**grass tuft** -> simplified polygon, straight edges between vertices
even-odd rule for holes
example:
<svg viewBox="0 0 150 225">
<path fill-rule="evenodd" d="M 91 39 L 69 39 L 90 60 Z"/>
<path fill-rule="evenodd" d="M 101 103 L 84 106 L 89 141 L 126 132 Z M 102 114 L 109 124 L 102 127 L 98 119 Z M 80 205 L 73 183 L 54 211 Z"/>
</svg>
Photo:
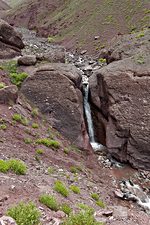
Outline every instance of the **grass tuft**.
<svg viewBox="0 0 150 225">
<path fill-rule="evenodd" d="M 14 113 L 16 114 L 13 114 L 12 118 L 13 120 L 22 124 L 25 126 L 27 126 L 29 122 L 27 118 L 24 117 L 20 114 Z"/>
<path fill-rule="evenodd" d="M 15 174 L 20 175 L 25 175 L 27 170 L 27 167 L 23 161 L 16 159 L 12 159 L 8 160 L 0 160 L 0 172 L 1 172 L 5 173 L 9 171 L 13 171 Z"/>
<path fill-rule="evenodd" d="M 39 128 L 39 125 L 36 123 L 32 123 L 32 128 L 37 129 Z"/>
<path fill-rule="evenodd" d="M 71 207 L 66 203 L 64 203 L 60 206 L 60 210 L 62 210 L 65 214 L 69 215 L 72 211 Z"/>
<path fill-rule="evenodd" d="M 99 195 L 96 193 L 92 193 L 91 196 L 95 201 L 98 201 L 99 199 Z"/>
<path fill-rule="evenodd" d="M 43 139 L 37 139 L 36 142 L 38 144 L 42 144 L 46 146 L 47 147 L 51 147 L 55 149 L 58 149 L 60 147 L 60 143 L 57 141 L 46 138 L 41 138 Z"/>
<path fill-rule="evenodd" d="M 71 190 L 76 194 L 80 194 L 80 188 L 74 185 L 71 185 L 70 187 L 70 191 Z"/>
<path fill-rule="evenodd" d="M 63 185 L 63 182 L 58 180 L 58 181 L 55 182 L 54 186 L 54 190 L 61 194 L 62 196 L 67 197 L 69 196 L 69 191 L 66 187 L 64 183 Z"/>
<path fill-rule="evenodd" d="M 1 82 L 0 83 L 0 89 L 5 88 L 6 87 L 5 83 Z"/>
<path fill-rule="evenodd" d="M 7 210 L 7 215 L 11 217 L 16 221 L 17 225 L 38 225 L 40 221 L 40 212 L 37 208 L 34 203 L 30 202 L 28 203 L 24 203 L 22 202 L 17 205 L 12 207 Z"/>
<path fill-rule="evenodd" d="M 45 205 L 52 210 L 57 211 L 59 210 L 59 204 L 57 202 L 56 198 L 54 196 L 46 194 L 44 194 L 40 196 L 39 200 L 41 203 Z"/>
</svg>

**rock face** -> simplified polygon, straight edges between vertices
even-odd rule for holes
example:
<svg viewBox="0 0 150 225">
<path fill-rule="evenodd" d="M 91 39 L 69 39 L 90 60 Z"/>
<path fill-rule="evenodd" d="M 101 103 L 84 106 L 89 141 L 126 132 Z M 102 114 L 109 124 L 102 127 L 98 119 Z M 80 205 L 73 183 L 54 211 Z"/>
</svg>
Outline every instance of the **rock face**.
<svg viewBox="0 0 150 225">
<path fill-rule="evenodd" d="M 0 20 L 0 49 L 1 51 L 0 58 L 10 58 L 15 56 L 16 55 L 20 55 L 21 49 L 24 48 L 24 45 L 22 41 L 22 37 L 21 37 L 20 33 L 16 32 L 13 27 L 8 24 L 8 23 L 3 20 Z"/>
<path fill-rule="evenodd" d="M 136 52 L 136 54 L 129 57 L 123 57 L 124 59 L 111 63 L 107 66 L 101 69 L 90 78 L 91 98 L 95 119 L 94 123 L 99 125 L 95 126 L 98 136 L 100 142 L 100 132 L 105 131 L 106 138 L 105 142 L 109 152 L 116 158 L 122 161 L 131 163 L 135 168 L 142 168 L 150 170 L 150 121 L 150 100 L 149 102 L 150 91 L 149 87 L 150 83 L 150 60 L 148 47 L 144 52 L 142 51 L 143 47 L 137 50 L 135 49 L 132 53 Z M 104 130 L 100 129 L 104 126 Z"/>
<path fill-rule="evenodd" d="M 53 126 L 72 142 L 81 146 L 83 146 L 83 138 L 82 138 L 85 134 L 85 130 L 82 107 L 82 94 L 79 88 L 81 80 L 81 75 L 79 71 L 73 65 L 65 64 L 48 64 L 44 65 L 37 69 L 37 71 L 23 83 L 21 91 L 26 97 L 28 99 L 42 111 L 47 117 Z"/>
</svg>

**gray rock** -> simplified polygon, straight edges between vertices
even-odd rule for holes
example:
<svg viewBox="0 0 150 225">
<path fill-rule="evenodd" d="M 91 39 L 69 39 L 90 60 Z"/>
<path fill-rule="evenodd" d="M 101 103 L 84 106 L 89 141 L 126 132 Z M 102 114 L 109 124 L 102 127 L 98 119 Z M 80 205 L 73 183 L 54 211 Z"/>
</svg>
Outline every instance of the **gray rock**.
<svg viewBox="0 0 150 225">
<path fill-rule="evenodd" d="M 25 56 L 21 56 L 20 59 L 19 57 L 17 63 L 18 61 L 18 65 L 22 65 L 27 66 L 35 65 L 37 61 L 36 56 L 34 55 L 23 55 Z"/>
<path fill-rule="evenodd" d="M 16 85 L 9 85 L 11 86 L 7 86 L 1 89 L 0 90 L 0 103 L 3 104 L 8 104 L 12 102 L 15 103 L 18 97 L 18 87 L 17 89 Z"/>
</svg>

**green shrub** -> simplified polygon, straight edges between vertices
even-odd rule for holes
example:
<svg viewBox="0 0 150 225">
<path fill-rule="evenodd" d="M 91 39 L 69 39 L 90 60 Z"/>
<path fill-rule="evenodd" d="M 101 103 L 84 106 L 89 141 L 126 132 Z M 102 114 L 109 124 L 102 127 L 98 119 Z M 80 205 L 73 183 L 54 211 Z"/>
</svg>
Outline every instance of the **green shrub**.
<svg viewBox="0 0 150 225">
<path fill-rule="evenodd" d="M 82 209 L 82 210 L 90 212 L 92 215 L 94 212 L 94 208 L 91 207 L 86 204 L 82 203 L 79 203 L 77 204 L 78 208 Z"/>
<path fill-rule="evenodd" d="M 34 108 L 31 113 L 32 117 L 36 118 L 37 116 L 38 118 L 39 112 L 38 108 Z"/>
<path fill-rule="evenodd" d="M 13 120 L 22 124 L 25 126 L 27 126 L 29 122 L 27 118 L 24 117 L 20 114 L 15 113 L 15 115 L 14 113 L 12 118 Z"/>
<path fill-rule="evenodd" d="M 96 203 L 99 207 L 104 208 L 106 207 L 104 202 L 102 200 L 98 200 L 97 202 L 96 200 Z"/>
<path fill-rule="evenodd" d="M 41 215 L 39 211 L 36 207 L 34 203 L 30 202 L 28 203 L 24 203 L 22 202 L 17 205 L 8 209 L 7 214 L 7 215 L 11 217 L 16 221 L 17 225 L 38 225 L 40 221 L 40 217 Z"/>
<path fill-rule="evenodd" d="M 20 87 L 22 83 L 28 76 L 29 75 L 23 72 L 21 73 L 14 72 L 16 73 L 10 73 L 10 76 L 9 74 L 12 83 L 19 87 Z"/>
<path fill-rule="evenodd" d="M 56 191 L 65 197 L 68 197 L 69 195 L 69 191 L 63 183 L 63 182 L 58 180 L 58 181 L 55 182 L 54 187 L 55 192 Z"/>
<path fill-rule="evenodd" d="M 64 152 L 65 154 L 69 154 L 69 150 L 70 151 L 68 148 L 64 148 Z"/>
<path fill-rule="evenodd" d="M 14 173 L 18 175 L 22 175 L 26 174 L 27 168 L 24 162 L 20 160 L 16 159 L 11 159 L 9 160 L 0 160 L 0 172 L 1 172 L 5 173 L 9 171 L 13 171 Z"/>
<path fill-rule="evenodd" d="M 95 201 L 98 201 L 99 199 L 99 195 L 96 193 L 92 193 L 91 196 Z"/>
<path fill-rule="evenodd" d="M 90 214 L 92 213 L 88 211 L 82 211 L 76 214 L 73 214 L 73 213 L 69 215 L 69 217 L 61 224 L 64 225 L 103 225 L 103 223 L 99 222 L 96 221 L 93 215 L 94 214 Z"/>
<path fill-rule="evenodd" d="M 48 167 L 47 172 L 48 170 L 48 174 L 53 174 L 55 171 L 56 170 L 52 167 Z"/>
<path fill-rule="evenodd" d="M 80 194 L 80 188 L 74 185 L 71 185 L 70 188 L 75 194 Z"/>
<path fill-rule="evenodd" d="M 1 82 L 0 83 L 0 89 L 1 89 L 5 87 L 6 87 L 5 83 Z"/>
<path fill-rule="evenodd" d="M 0 130 L 6 130 L 7 128 L 6 124 L 0 124 Z"/>
<path fill-rule="evenodd" d="M 9 166 L 8 162 L 4 160 L 0 160 L 0 172 L 5 173 L 9 171 Z"/>
<path fill-rule="evenodd" d="M 54 196 L 46 194 L 44 194 L 40 196 L 39 201 L 43 204 L 45 205 L 52 210 L 56 211 L 59 210 L 59 204 L 57 202 L 56 198 Z"/>
<path fill-rule="evenodd" d="M 57 149 L 60 147 L 60 143 L 57 141 L 46 138 L 42 138 L 44 139 L 40 139 L 36 140 L 37 145 L 38 144 L 42 144 L 46 146 L 47 147 L 51 147 Z"/>
<path fill-rule="evenodd" d="M 32 139 L 28 138 L 25 138 L 24 141 L 26 144 L 31 144 L 32 143 Z"/>
<path fill-rule="evenodd" d="M 144 32 L 140 32 L 136 37 L 137 38 L 141 38 L 145 36 L 145 33 Z"/>
<path fill-rule="evenodd" d="M 106 63 L 106 59 L 104 58 L 100 58 L 98 61 L 101 63 Z"/>
<path fill-rule="evenodd" d="M 17 71 L 17 62 L 13 60 L 10 61 L 2 64 L 1 69 L 2 69 L 10 73 L 16 73 Z"/>
<path fill-rule="evenodd" d="M 37 154 L 41 155 L 44 154 L 44 150 L 42 149 L 37 149 L 36 151 L 36 155 Z"/>
<path fill-rule="evenodd" d="M 72 211 L 71 207 L 66 203 L 65 203 L 60 206 L 60 210 L 64 212 L 65 214 L 69 215 Z"/>
<path fill-rule="evenodd" d="M 32 128 L 37 129 L 39 128 L 39 125 L 36 123 L 32 123 Z"/>
<path fill-rule="evenodd" d="M 10 170 L 14 172 L 15 174 L 22 175 L 26 174 L 27 168 L 27 167 L 23 161 L 16 159 L 12 159 L 8 160 L 8 162 Z"/>
<path fill-rule="evenodd" d="M 77 173 L 81 171 L 82 171 L 81 167 L 77 166 L 71 166 L 70 168 L 70 172 L 73 173 Z"/>
</svg>

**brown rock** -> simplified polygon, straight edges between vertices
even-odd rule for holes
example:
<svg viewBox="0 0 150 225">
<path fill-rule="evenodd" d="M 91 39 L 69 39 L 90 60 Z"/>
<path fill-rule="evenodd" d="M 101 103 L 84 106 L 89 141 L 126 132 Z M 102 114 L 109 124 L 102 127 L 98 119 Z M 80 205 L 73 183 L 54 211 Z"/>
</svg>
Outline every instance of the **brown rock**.
<svg viewBox="0 0 150 225">
<path fill-rule="evenodd" d="M 63 48 L 57 48 L 53 49 L 54 50 L 47 52 L 49 53 L 38 54 L 36 55 L 37 59 L 37 60 L 41 61 L 44 60 L 51 63 L 65 63 L 65 49 Z"/>
<path fill-rule="evenodd" d="M 34 65 L 35 65 L 37 60 L 36 57 L 37 56 L 31 55 L 23 55 L 25 56 L 21 56 L 18 60 L 19 61 L 17 61 L 19 65 L 29 66 Z"/>
<path fill-rule="evenodd" d="M 8 24 L 8 23 L 3 20 L 0 20 L 0 33 L 1 41 L 5 43 L 16 47 L 20 49 L 24 48 L 24 45 L 22 41 L 22 37 L 20 33 L 14 30 L 14 28 Z"/>
<path fill-rule="evenodd" d="M 14 85 L 9 85 L 11 86 L 7 86 L 1 89 L 0 90 L 0 104 L 8 104 L 12 102 L 15 103 L 18 97 L 18 88 Z"/>
<path fill-rule="evenodd" d="M 48 119 L 55 128 L 59 131 L 66 137 L 74 143 L 79 145 L 83 147 L 83 133 L 86 132 L 82 130 L 84 122 L 83 116 L 82 93 L 77 87 L 80 86 L 81 76 L 78 70 L 74 66 L 65 64 L 48 64 L 41 67 L 35 72 L 33 76 L 29 77 L 22 85 L 21 92 L 37 107 L 42 111 L 42 113 L 46 114 Z"/>
</svg>

